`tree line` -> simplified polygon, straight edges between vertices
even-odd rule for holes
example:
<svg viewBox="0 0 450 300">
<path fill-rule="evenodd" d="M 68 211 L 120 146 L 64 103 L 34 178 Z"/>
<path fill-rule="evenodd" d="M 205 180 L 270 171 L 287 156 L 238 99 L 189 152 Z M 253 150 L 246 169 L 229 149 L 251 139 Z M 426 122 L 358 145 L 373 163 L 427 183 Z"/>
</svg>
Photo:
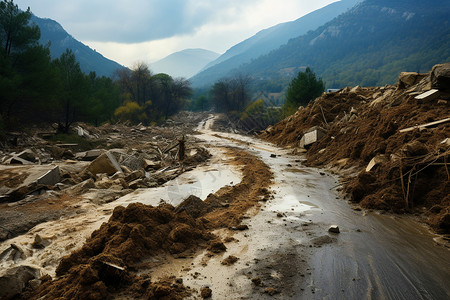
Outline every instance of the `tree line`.
<svg viewBox="0 0 450 300">
<path fill-rule="evenodd" d="M 152 74 L 147 65 L 139 63 L 131 70 L 125 68 L 118 70 L 113 78 L 99 77 L 93 71 L 89 74 L 83 73 L 74 53 L 69 49 L 58 58 L 52 59 L 48 45 L 39 45 L 40 31 L 38 26 L 30 24 L 31 13 L 30 8 L 23 12 L 12 0 L 1 0 L 0 5 L 0 133 L 23 126 L 42 123 L 52 124 L 59 132 L 67 133 L 73 122 L 82 121 L 98 125 L 104 122 L 129 121 L 133 123 L 141 122 L 148 124 L 166 119 L 184 107 L 191 92 L 190 83 L 184 79 L 174 79 L 166 74 Z"/>
</svg>

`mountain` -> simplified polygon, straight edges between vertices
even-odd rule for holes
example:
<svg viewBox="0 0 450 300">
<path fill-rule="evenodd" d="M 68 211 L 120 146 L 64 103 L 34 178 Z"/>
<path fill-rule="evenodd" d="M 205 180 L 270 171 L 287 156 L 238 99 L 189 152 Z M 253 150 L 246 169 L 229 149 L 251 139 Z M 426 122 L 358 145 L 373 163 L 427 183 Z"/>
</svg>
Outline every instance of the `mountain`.
<svg viewBox="0 0 450 300">
<path fill-rule="evenodd" d="M 94 71 L 99 76 L 105 76 L 110 77 L 116 69 L 125 68 L 112 60 L 106 58 L 99 53 L 75 39 L 71 35 L 66 32 L 60 24 L 53 20 L 40 18 L 33 15 L 30 21 L 40 27 L 41 33 L 40 43 L 45 45 L 50 42 L 50 51 L 53 59 L 60 57 L 61 54 L 65 52 L 67 48 L 72 50 L 78 61 L 83 72 L 88 73 Z"/>
<path fill-rule="evenodd" d="M 366 0 L 345 13 L 317 29 L 297 38 L 290 40 L 287 44 L 272 52 L 234 70 L 234 74 L 244 73 L 249 74 L 256 78 L 271 79 L 281 76 L 293 76 L 298 71 L 309 65 L 326 82 L 328 88 L 338 88 L 357 85 L 368 86 L 376 86 L 395 83 L 398 74 L 402 71 L 424 72 L 429 70 L 435 64 L 450 61 L 450 1 L 446 0 Z"/>
<path fill-rule="evenodd" d="M 220 56 L 220 54 L 207 50 L 201 49 L 187 49 L 172 54 L 154 63 L 150 64 L 150 68 L 157 73 L 164 73 L 168 74 L 173 77 L 182 77 L 189 78 L 197 73 L 209 63 L 214 60 Z"/>
<path fill-rule="evenodd" d="M 194 86 L 210 85 L 211 84 L 225 75 L 233 69 L 258 57 L 278 48 L 282 45 L 286 44 L 290 39 L 295 38 L 315 29 L 336 17 L 354 6 L 362 0 L 343 0 L 331 4 L 308 14 L 294 21 L 279 24 L 259 32 L 250 38 L 234 46 L 228 50 L 218 58 L 207 65 L 202 72 L 190 79 Z"/>
</svg>

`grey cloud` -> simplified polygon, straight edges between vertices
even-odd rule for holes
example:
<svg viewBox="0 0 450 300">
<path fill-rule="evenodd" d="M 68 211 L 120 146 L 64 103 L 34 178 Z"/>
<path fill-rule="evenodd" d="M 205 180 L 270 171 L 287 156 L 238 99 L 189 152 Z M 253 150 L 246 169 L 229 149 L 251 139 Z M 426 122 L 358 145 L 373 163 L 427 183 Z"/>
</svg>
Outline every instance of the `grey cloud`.
<svg viewBox="0 0 450 300">
<path fill-rule="evenodd" d="M 63 1 L 41 0 L 18 0 L 14 2 L 22 8 L 30 7 L 32 12 L 40 17 L 47 16 L 59 22 L 78 39 L 105 42 L 136 43 L 152 40 L 156 40 L 194 32 L 199 27 L 210 22 L 218 22 L 223 21 L 222 13 L 228 13 L 232 7 L 235 12 L 245 5 L 258 0 L 160 0 L 93 0 Z"/>
</svg>

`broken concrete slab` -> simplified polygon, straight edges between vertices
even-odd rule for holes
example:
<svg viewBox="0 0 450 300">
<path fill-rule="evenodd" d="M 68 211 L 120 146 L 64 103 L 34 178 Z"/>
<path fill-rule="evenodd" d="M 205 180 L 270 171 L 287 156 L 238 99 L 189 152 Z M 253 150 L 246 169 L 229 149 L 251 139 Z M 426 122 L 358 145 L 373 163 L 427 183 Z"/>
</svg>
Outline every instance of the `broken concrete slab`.
<svg viewBox="0 0 450 300">
<path fill-rule="evenodd" d="M 439 90 L 436 89 L 432 89 L 415 97 L 416 100 L 428 101 L 432 101 L 438 98 L 439 98 L 440 94 Z"/>
<path fill-rule="evenodd" d="M 105 173 L 109 175 L 113 175 L 115 173 L 122 170 L 116 159 L 112 153 L 110 152 L 105 152 L 98 157 L 87 167 L 87 171 L 91 172 L 94 175 L 101 173 Z"/>
<path fill-rule="evenodd" d="M 324 128 L 317 126 L 315 126 L 306 131 L 306 132 L 303 136 L 300 142 L 300 147 L 304 148 L 318 141 L 324 137 L 325 137 L 327 132 Z"/>
<path fill-rule="evenodd" d="M 60 174 L 60 170 L 58 166 L 55 166 L 54 168 L 48 171 L 37 179 L 37 183 L 43 185 L 48 185 L 52 186 L 55 185 L 60 182 L 61 178 Z"/>
<path fill-rule="evenodd" d="M 75 156 L 76 159 L 86 161 L 92 161 L 94 160 L 106 151 L 107 150 L 101 149 L 95 149 L 87 151 L 76 153 Z"/>
<path fill-rule="evenodd" d="M 34 163 L 16 156 L 11 158 L 6 161 L 6 164 L 13 165 L 33 165 Z"/>
</svg>

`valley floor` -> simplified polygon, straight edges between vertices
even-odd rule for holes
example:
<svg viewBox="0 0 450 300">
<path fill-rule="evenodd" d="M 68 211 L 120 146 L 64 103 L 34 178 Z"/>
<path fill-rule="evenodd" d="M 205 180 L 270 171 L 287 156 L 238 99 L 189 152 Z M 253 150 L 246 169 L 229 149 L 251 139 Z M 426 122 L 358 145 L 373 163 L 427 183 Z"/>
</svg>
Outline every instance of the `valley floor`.
<svg viewBox="0 0 450 300">
<path fill-rule="evenodd" d="M 0 243 L 1 267 L 5 270 L 21 265 L 35 267 L 55 279 L 42 279 L 40 287 L 28 288 L 23 297 L 51 299 L 65 295 L 81 298 L 87 295 L 100 300 L 108 295 L 116 299 L 144 298 L 165 299 L 195 299 L 211 297 L 219 299 L 450 299 L 450 253 L 447 247 L 434 241 L 439 237 L 431 234 L 426 226 L 411 217 L 378 213 L 352 208 L 336 190 L 340 180 L 336 175 L 303 165 L 304 157 L 290 154 L 291 150 L 284 149 L 251 137 L 214 131 L 210 128 L 215 118 L 211 116 L 196 129 L 196 146 L 206 147 L 213 156 L 208 161 L 156 188 L 142 188 L 108 203 L 94 203 L 85 199 L 72 203 L 72 213 L 66 214 L 60 219 L 39 224 L 26 233 Z M 155 237 L 171 226 L 166 235 L 161 237 L 161 247 L 152 248 L 150 240 L 135 236 L 140 227 L 138 220 L 148 220 L 131 210 L 146 212 L 148 207 L 135 206 L 135 202 L 155 206 L 165 203 L 170 207 L 161 206 L 154 214 L 171 215 L 179 221 L 175 224 L 151 220 Z M 121 243 L 114 247 L 114 242 L 128 226 L 135 226 Z M 35 248 L 37 234 L 47 241 L 40 250 Z M 98 242 L 98 237 L 102 238 L 100 251 L 93 255 L 94 242 Z M 201 198 L 205 204 L 184 200 L 191 195 Z M 339 225 L 339 233 L 328 232 L 331 225 Z M 11 257 L 11 244 L 22 250 Z M 150 251 L 139 257 L 144 243 Z M 141 260 L 128 262 L 126 257 L 136 256 Z M 132 243 L 125 253 L 120 252 L 128 243 Z M 86 273 L 93 279 L 86 284 Z M 128 209 L 117 210 L 118 205 Z M 129 216 L 120 220 L 121 214 Z"/>
</svg>

